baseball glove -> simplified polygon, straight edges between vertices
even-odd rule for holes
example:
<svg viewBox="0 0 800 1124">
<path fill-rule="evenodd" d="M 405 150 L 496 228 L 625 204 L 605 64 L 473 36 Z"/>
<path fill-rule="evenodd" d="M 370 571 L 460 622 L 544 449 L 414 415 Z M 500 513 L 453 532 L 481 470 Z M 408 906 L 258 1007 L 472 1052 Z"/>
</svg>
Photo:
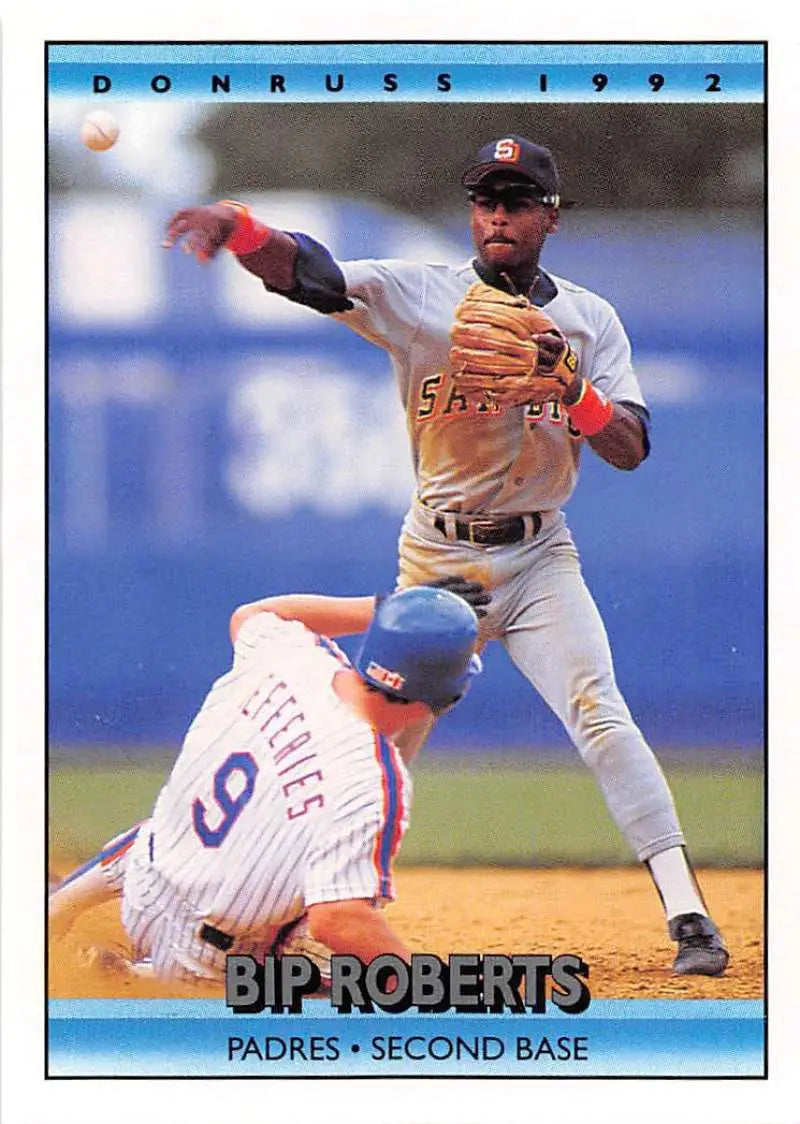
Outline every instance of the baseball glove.
<svg viewBox="0 0 800 1124">
<path fill-rule="evenodd" d="M 456 390 L 469 400 L 487 404 L 496 409 L 561 399 L 577 377 L 577 358 L 552 318 L 521 295 L 513 295 L 481 282 L 474 282 L 455 311 L 455 320 L 450 331 L 451 342 L 450 357 Z"/>
</svg>

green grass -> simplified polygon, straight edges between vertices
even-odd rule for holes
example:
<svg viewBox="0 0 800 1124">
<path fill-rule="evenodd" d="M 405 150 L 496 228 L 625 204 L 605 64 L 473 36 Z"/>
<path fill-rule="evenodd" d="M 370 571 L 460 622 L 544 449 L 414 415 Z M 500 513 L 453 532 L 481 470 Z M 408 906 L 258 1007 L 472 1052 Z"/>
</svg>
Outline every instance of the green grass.
<svg viewBox="0 0 800 1124">
<path fill-rule="evenodd" d="M 415 772 L 415 795 L 410 827 L 403 846 L 402 861 L 465 864 L 478 863 L 556 865 L 560 864 L 603 865 L 635 861 L 614 824 L 592 776 L 581 766 L 504 765 L 491 771 L 463 762 L 456 772 L 428 767 Z M 731 866 L 760 864 L 762 857 L 763 778 L 757 770 L 709 772 L 674 766 L 666 770 L 694 863 Z"/>
<path fill-rule="evenodd" d="M 169 761 L 156 760 L 140 764 L 118 756 L 111 765 L 69 764 L 54 763 L 51 767 L 49 782 L 49 838 L 51 850 L 65 852 L 82 859 L 94 853 L 111 837 L 148 816 L 171 765 Z"/>
<path fill-rule="evenodd" d="M 494 758 L 491 766 L 471 759 L 452 760 L 445 765 L 419 762 L 414 768 L 414 805 L 400 860 L 404 864 L 444 864 L 605 865 L 635 861 L 611 819 L 594 780 L 583 766 L 543 764 L 532 756 L 530 760 Z M 140 761 L 119 757 L 100 766 L 54 760 L 51 767 L 49 835 L 53 852 L 64 851 L 82 859 L 97 851 L 108 838 L 147 816 L 172 762 L 168 760 Z M 757 865 L 762 861 L 763 778 L 759 770 L 744 766 L 738 757 L 711 770 L 676 763 L 665 766 L 694 862 L 720 866 Z"/>
</svg>

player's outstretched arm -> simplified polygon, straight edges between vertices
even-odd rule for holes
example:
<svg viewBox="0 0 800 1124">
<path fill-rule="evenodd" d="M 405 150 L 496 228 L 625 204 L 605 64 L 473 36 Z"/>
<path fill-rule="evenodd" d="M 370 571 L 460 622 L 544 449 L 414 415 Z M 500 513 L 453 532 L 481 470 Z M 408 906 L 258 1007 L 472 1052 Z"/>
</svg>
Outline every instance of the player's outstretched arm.
<svg viewBox="0 0 800 1124">
<path fill-rule="evenodd" d="M 239 606 L 232 615 L 230 623 L 231 641 L 235 642 L 239 630 L 248 618 L 260 612 L 271 612 L 287 620 L 299 620 L 312 631 L 333 637 L 358 634 L 366 631 L 371 623 L 375 608 L 375 596 L 341 597 L 312 594 L 283 594 L 269 597 Z M 470 605 L 479 617 L 486 616 L 492 595 L 479 583 L 453 575 L 430 583 L 433 588 L 443 588 L 458 595 Z"/>
<path fill-rule="evenodd" d="M 226 200 L 219 203 L 182 209 L 175 213 L 169 221 L 163 243 L 166 249 L 179 243 L 202 264 L 213 259 L 223 247 L 234 253 L 242 265 L 273 288 L 287 293 L 295 287 L 295 263 L 298 249 L 296 241 L 290 234 L 269 227 L 251 214 L 248 208 L 236 202 Z"/>
<path fill-rule="evenodd" d="M 239 631 L 248 618 L 260 612 L 271 612 L 286 620 L 298 620 L 312 631 L 333 637 L 357 634 L 366 631 L 371 622 L 375 606 L 375 596 L 351 597 L 338 597 L 310 594 L 286 594 L 266 598 L 240 606 L 232 614 L 230 625 L 231 638 L 234 643 Z"/>
<path fill-rule="evenodd" d="M 119 890 L 110 884 L 98 864 L 69 877 L 48 896 L 48 926 L 51 939 L 60 939 L 66 935 L 80 916 L 88 910 L 119 895 Z"/>
<path fill-rule="evenodd" d="M 364 898 L 322 903 L 310 906 L 308 910 L 308 922 L 311 935 L 338 955 L 355 955 L 365 963 L 380 955 L 387 954 L 395 955 L 406 961 L 410 959 L 410 950 L 388 924 L 380 911 Z"/>
</svg>

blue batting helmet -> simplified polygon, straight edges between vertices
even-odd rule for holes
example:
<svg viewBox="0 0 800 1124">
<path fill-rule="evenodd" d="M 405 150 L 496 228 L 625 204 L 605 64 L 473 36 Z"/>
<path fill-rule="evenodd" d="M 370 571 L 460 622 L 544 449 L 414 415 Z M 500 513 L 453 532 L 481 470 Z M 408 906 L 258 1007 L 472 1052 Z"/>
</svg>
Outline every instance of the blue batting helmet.
<svg viewBox="0 0 800 1124">
<path fill-rule="evenodd" d="M 459 596 L 446 590 L 419 586 L 398 591 L 378 600 L 374 616 L 355 661 L 356 668 L 364 680 L 388 695 L 410 701 L 424 701 L 437 714 L 448 708 L 466 692 L 472 678 L 482 670 L 480 658 L 474 652 L 478 631 L 478 619 L 472 608 Z"/>
</svg>

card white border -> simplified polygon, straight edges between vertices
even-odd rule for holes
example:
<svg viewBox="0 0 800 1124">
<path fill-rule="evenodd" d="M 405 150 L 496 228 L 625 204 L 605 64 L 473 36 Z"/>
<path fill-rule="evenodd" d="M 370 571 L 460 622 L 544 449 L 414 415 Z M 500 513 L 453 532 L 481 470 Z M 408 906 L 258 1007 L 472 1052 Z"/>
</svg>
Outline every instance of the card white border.
<svg viewBox="0 0 800 1124">
<path fill-rule="evenodd" d="M 311 4 L 298 0 L 281 13 L 259 4 L 258 13 L 240 19 L 220 5 L 164 6 L 145 0 L 123 17 L 100 3 L 71 4 L 56 15 L 46 15 L 30 2 L 3 21 L 3 668 L 2 1027 L 3 1121 L 114 1122 L 138 1124 L 145 1114 L 159 1121 L 201 1113 L 201 1120 L 267 1112 L 275 1120 L 285 1108 L 295 1117 L 320 1110 L 327 1121 L 369 1120 L 370 1124 L 465 1124 L 530 1116 L 531 1108 L 550 1121 L 674 1121 L 676 1116 L 712 1124 L 750 1124 L 757 1119 L 789 1124 L 797 1102 L 796 1061 L 800 988 L 795 970 L 797 935 L 789 909 L 797 883 L 796 844 L 788 830 L 791 794 L 798 791 L 798 746 L 786 696 L 793 686 L 798 618 L 792 551 L 798 499 L 785 478 L 791 470 L 797 406 L 795 336 L 797 286 L 792 250 L 797 244 L 797 206 L 793 198 L 798 110 L 797 37 L 782 17 L 743 3 L 720 5 L 716 15 L 682 0 L 659 17 L 637 4 L 571 5 L 561 10 L 530 4 L 501 9 L 464 0 L 432 15 L 429 4 L 407 3 L 389 18 L 368 3 Z M 708 39 L 769 40 L 771 282 L 770 503 L 771 660 L 770 699 L 770 1081 L 491 1082 L 442 1080 L 392 1081 L 390 1087 L 360 1082 L 163 1082 L 43 1081 L 42 923 L 41 878 L 44 867 L 43 788 L 43 369 L 43 42 L 48 40 L 305 40 L 311 27 L 319 39 L 525 40 Z"/>
</svg>

